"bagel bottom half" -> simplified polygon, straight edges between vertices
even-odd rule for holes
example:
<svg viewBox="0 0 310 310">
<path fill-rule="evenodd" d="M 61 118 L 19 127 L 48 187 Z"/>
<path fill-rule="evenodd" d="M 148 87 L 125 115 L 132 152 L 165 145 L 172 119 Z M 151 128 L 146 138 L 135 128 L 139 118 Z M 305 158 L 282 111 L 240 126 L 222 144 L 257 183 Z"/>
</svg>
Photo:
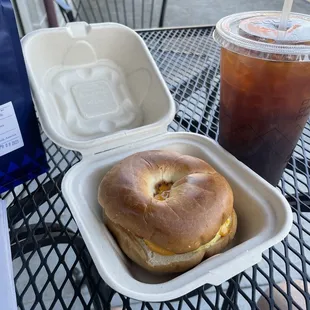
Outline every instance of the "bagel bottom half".
<svg viewBox="0 0 310 310">
<path fill-rule="evenodd" d="M 105 214 L 103 209 L 103 217 L 105 223 L 116 239 L 121 249 L 133 262 L 154 273 L 178 273 L 186 271 L 192 268 L 201 262 L 204 258 L 208 258 L 223 251 L 230 241 L 234 238 L 237 227 L 237 217 L 234 209 L 229 219 L 230 223 L 228 233 L 224 236 L 220 236 L 217 234 L 213 240 L 207 244 L 202 246 L 194 251 L 182 254 L 166 255 L 162 255 L 151 250 L 146 244 L 143 239 L 141 239 L 119 225 L 112 222 Z"/>
</svg>

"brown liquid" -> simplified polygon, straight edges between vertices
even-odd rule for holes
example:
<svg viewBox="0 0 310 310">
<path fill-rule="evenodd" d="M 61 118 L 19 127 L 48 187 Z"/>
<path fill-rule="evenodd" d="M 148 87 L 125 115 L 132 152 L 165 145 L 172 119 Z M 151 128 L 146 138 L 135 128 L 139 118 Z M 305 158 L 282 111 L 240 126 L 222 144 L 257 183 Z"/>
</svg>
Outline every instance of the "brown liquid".
<svg viewBox="0 0 310 310">
<path fill-rule="evenodd" d="M 300 136 L 310 114 L 310 62 L 286 62 L 268 61 L 240 55 L 222 48 L 221 59 L 221 89 L 219 142 L 222 146 L 273 185 L 277 184 Z"/>
</svg>

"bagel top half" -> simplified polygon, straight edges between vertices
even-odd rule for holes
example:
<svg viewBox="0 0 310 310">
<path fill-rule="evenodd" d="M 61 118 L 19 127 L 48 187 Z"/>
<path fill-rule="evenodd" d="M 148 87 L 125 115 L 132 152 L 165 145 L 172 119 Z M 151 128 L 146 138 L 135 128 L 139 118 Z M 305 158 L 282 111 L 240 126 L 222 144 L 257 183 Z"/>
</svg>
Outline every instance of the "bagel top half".
<svg viewBox="0 0 310 310">
<path fill-rule="evenodd" d="M 197 158 L 173 152 L 156 150 L 137 153 L 126 158 L 112 168 L 104 177 L 99 187 L 98 196 L 99 202 L 104 209 L 105 214 L 110 221 L 120 226 L 136 236 L 145 240 L 149 244 L 157 246 L 172 253 L 181 254 L 193 251 L 212 240 L 222 226 L 233 214 L 233 196 L 231 188 L 225 178 L 218 173 L 206 162 Z"/>
</svg>

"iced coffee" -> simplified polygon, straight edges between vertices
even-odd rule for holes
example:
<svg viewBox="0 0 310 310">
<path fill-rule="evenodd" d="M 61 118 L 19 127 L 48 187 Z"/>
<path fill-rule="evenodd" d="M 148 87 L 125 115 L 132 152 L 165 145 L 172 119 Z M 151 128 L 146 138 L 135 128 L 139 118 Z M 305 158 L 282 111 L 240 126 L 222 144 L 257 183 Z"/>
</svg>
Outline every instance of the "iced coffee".
<svg viewBox="0 0 310 310">
<path fill-rule="evenodd" d="M 214 38 L 222 45 L 221 56 L 221 82 L 219 143 L 227 150 L 273 185 L 277 184 L 291 156 L 310 114 L 310 49 L 309 42 L 301 34 L 297 41 L 298 33 L 291 37 L 282 33 L 280 40 L 276 28 L 277 16 L 264 15 L 264 13 L 259 13 L 255 16 L 250 15 L 254 13 L 244 13 L 227 18 L 218 23 Z M 310 23 L 305 15 L 294 14 L 291 23 L 291 27 L 296 27 L 298 21 L 302 20 L 301 24 Z M 228 39 L 222 36 L 224 31 L 234 34 Z M 269 27 L 274 33 L 265 34 Z"/>
</svg>

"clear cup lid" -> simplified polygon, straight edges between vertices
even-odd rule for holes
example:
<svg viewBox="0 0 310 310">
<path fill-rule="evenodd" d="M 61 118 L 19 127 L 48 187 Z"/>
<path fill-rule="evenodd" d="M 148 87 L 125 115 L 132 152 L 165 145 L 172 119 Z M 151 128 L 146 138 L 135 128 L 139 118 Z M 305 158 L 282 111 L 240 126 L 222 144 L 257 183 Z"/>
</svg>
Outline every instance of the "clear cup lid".
<svg viewBox="0 0 310 310">
<path fill-rule="evenodd" d="M 295 13 L 291 12 L 286 31 L 282 31 L 278 30 L 280 20 L 281 12 L 246 12 L 231 15 L 223 18 L 217 23 L 214 35 L 215 41 L 227 49 L 248 55 L 255 53 L 255 57 L 267 59 L 274 54 L 279 55 L 298 56 L 297 60 L 295 56 L 294 60 L 309 61 L 310 57 L 310 15 Z"/>
</svg>

